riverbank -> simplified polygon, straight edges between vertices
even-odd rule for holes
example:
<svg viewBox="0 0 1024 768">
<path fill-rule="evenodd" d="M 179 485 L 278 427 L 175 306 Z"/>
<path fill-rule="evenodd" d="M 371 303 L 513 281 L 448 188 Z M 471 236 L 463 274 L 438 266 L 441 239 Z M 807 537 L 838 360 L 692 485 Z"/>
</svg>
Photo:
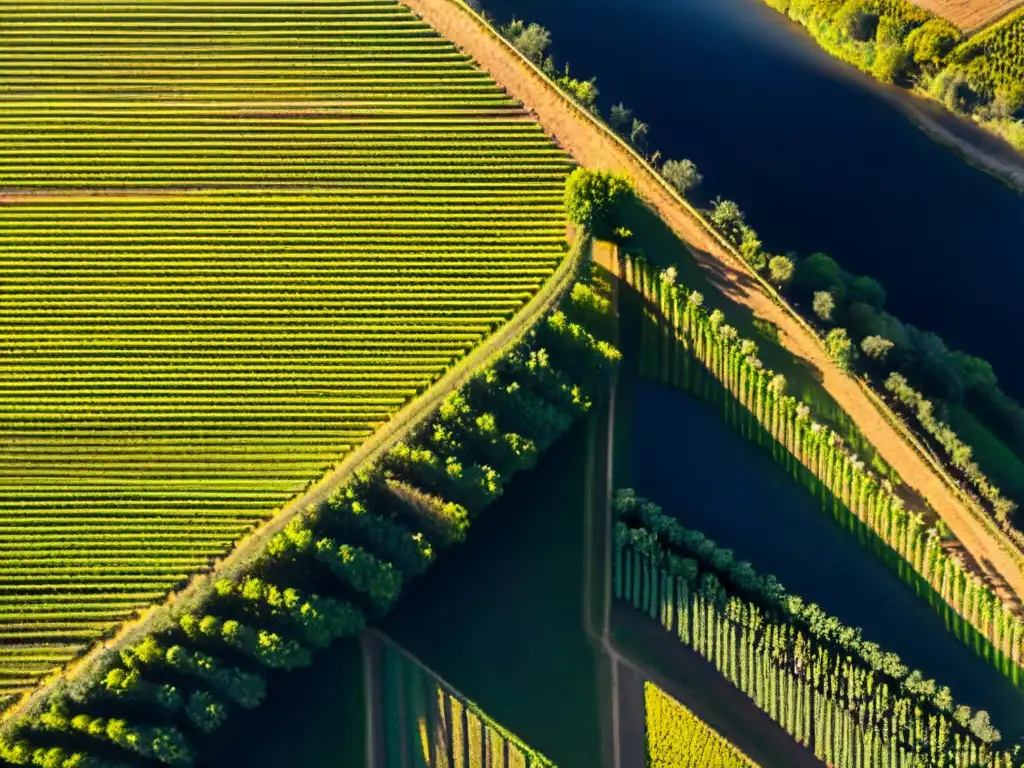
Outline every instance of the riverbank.
<svg viewBox="0 0 1024 768">
<path fill-rule="evenodd" d="M 992 176 L 1015 191 L 1024 194 L 1024 155 L 995 130 L 974 119 L 955 113 L 930 94 L 916 86 L 904 87 L 879 81 L 856 61 L 849 60 L 826 45 L 804 24 L 777 10 L 766 0 L 761 0 L 810 44 L 827 54 L 844 71 L 836 73 L 846 78 L 856 80 L 894 107 L 934 142 L 952 151 L 971 166 Z"/>
<path fill-rule="evenodd" d="M 890 103 L 901 111 L 932 140 L 954 152 L 970 165 L 996 178 L 1014 190 L 1024 194 L 1024 157 L 1004 140 L 992 131 L 948 110 L 932 98 L 916 91 L 906 91 L 897 98 L 893 98 L 888 94 L 883 94 Z"/>
<path fill-rule="evenodd" d="M 442 34 L 468 53 L 516 98 L 522 101 L 549 133 L 582 165 L 625 172 L 634 179 L 637 191 L 651 205 L 684 243 L 719 291 L 732 302 L 777 326 L 783 347 L 815 368 L 824 389 L 840 404 L 887 463 L 894 468 L 904 482 L 937 512 L 981 567 L 986 577 L 1003 595 L 1024 594 L 1024 577 L 1015 560 L 974 516 L 876 408 L 856 381 L 837 368 L 809 329 L 770 297 L 744 266 L 685 204 L 634 154 L 620 140 L 566 99 L 560 92 L 469 9 L 453 0 L 409 0 L 405 3 Z"/>
</svg>

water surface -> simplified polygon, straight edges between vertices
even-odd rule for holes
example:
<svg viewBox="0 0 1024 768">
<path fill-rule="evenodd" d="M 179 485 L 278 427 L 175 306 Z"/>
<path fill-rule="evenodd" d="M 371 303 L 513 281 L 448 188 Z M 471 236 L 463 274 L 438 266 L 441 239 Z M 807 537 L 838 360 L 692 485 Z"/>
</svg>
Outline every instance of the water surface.
<svg viewBox="0 0 1024 768">
<path fill-rule="evenodd" d="M 488 12 L 503 22 L 513 15 L 544 24 L 552 31 L 557 61 L 570 61 L 575 76 L 597 76 L 603 110 L 621 100 L 651 126 L 651 143 L 667 158 L 692 158 L 705 175 L 704 198 L 719 194 L 737 200 L 772 251 L 827 252 L 852 272 L 876 276 L 890 292 L 889 308 L 900 318 L 943 336 L 951 346 L 989 359 L 1007 391 L 1024 400 L 1024 366 L 1014 332 L 1024 323 L 1024 303 L 1017 298 L 1024 277 L 1024 198 L 931 140 L 879 92 L 881 85 L 824 53 L 802 29 L 757 0 L 483 0 Z"/>
</svg>

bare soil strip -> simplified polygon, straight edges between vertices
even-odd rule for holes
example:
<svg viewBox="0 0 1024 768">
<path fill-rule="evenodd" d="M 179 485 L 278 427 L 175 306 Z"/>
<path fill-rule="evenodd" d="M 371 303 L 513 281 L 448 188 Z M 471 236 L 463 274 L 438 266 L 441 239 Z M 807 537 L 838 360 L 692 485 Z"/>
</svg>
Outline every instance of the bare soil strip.
<svg viewBox="0 0 1024 768">
<path fill-rule="evenodd" d="M 893 467 L 905 483 L 931 505 L 975 559 L 987 579 L 1005 599 L 1024 594 L 1024 576 L 1014 560 L 936 474 L 873 405 L 856 380 L 841 372 L 827 356 L 817 340 L 792 316 L 776 304 L 696 216 L 679 204 L 650 170 L 641 163 L 608 132 L 582 113 L 536 71 L 510 46 L 456 0 L 403 0 L 405 4 L 470 56 L 514 97 L 524 103 L 551 136 L 583 166 L 625 172 L 633 178 L 637 190 L 689 247 L 697 261 L 724 296 L 778 326 L 783 346 L 818 369 L 823 387 L 849 415 L 887 463 Z"/>
</svg>

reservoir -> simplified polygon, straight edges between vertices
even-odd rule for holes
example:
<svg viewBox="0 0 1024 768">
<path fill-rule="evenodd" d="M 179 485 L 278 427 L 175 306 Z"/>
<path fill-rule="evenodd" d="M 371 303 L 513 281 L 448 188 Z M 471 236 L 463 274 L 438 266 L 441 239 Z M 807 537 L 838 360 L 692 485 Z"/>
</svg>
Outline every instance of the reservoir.
<svg viewBox="0 0 1024 768">
<path fill-rule="evenodd" d="M 602 113 L 621 100 L 650 126 L 650 145 L 668 159 L 691 158 L 706 178 L 696 197 L 699 205 L 717 195 L 737 201 L 771 252 L 829 253 L 851 272 L 878 278 L 889 292 L 888 309 L 905 321 L 939 334 L 950 346 L 990 360 L 1006 392 L 1024 400 L 1024 364 L 1014 337 L 1024 318 L 1019 286 L 1024 282 L 1024 197 L 931 140 L 884 96 L 881 85 L 822 51 L 804 29 L 756 0 L 482 0 L 485 10 L 502 24 L 514 16 L 543 24 L 552 32 L 556 61 L 570 63 L 574 77 L 597 77 Z"/>
</svg>

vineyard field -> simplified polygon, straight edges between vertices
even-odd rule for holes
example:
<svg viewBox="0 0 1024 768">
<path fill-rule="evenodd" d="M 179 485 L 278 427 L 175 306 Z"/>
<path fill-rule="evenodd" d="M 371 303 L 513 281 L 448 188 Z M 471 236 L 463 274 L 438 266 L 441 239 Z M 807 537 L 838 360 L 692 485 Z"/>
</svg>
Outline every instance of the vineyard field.
<svg viewBox="0 0 1024 768">
<path fill-rule="evenodd" d="M 991 88 L 1007 90 L 1023 87 L 1024 81 L 1024 8 L 1000 22 L 970 38 L 953 53 L 953 59 L 966 64 L 967 68 L 979 81 L 989 84 Z"/>
<path fill-rule="evenodd" d="M 23 691 L 121 622 L 176 587 L 329 469 L 527 302 L 562 260 L 565 234 L 561 192 L 572 162 L 472 60 L 393 0 L 164 2 L 160 0 L 0 2 L 0 351 L 0 698 Z"/>
<path fill-rule="evenodd" d="M 707 766 L 717 766 L 721 768 L 759 768 L 735 747 L 697 717 L 685 707 L 652 683 L 646 682 L 644 686 L 646 738 L 646 764 L 648 768 L 703 768 Z"/>
</svg>

